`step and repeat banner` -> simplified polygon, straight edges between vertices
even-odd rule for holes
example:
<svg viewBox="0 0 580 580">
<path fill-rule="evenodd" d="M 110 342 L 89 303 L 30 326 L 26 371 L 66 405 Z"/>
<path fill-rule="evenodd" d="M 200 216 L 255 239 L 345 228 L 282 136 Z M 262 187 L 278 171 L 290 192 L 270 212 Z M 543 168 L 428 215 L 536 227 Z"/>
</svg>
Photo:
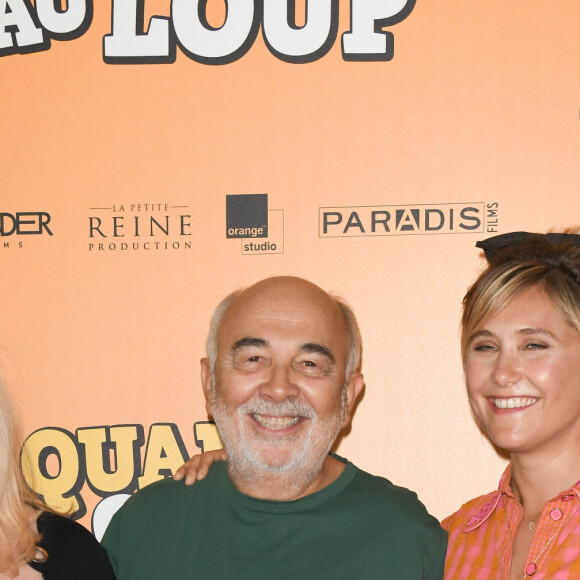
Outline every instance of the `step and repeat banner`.
<svg viewBox="0 0 580 580">
<path fill-rule="evenodd" d="M 474 425 L 465 396 L 459 350 L 460 299 L 485 263 L 475 242 L 511 230 L 546 231 L 580 224 L 580 33 L 580 3 L 571 0 L 554 4 L 539 0 L 468 2 L 456 0 L 67 0 L 0 0 L 0 371 L 20 415 L 30 484 L 53 507 L 70 511 L 98 535 L 124 497 L 171 473 L 191 455 L 220 445 L 206 411 L 198 373 L 211 311 L 226 293 L 272 275 L 298 275 L 342 296 L 354 306 L 363 334 L 366 386 L 351 427 L 336 449 L 361 467 L 415 490 L 433 514 L 442 518 L 472 496 L 494 489 L 505 463 Z"/>
</svg>

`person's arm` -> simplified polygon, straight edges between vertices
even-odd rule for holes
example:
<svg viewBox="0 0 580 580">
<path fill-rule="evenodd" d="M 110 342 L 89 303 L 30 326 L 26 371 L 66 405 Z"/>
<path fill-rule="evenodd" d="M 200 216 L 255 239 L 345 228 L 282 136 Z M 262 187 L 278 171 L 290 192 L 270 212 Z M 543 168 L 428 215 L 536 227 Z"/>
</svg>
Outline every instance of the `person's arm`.
<svg viewBox="0 0 580 580">
<path fill-rule="evenodd" d="M 28 566 L 42 573 L 43 578 L 55 578 L 62 579 L 81 578 L 85 580 L 115 580 L 115 575 L 104 548 L 98 542 L 91 532 L 80 524 L 66 517 L 45 512 L 38 517 L 37 524 L 38 530 L 42 537 L 38 545 L 46 551 L 48 558 L 43 562 L 30 562 Z"/>
<path fill-rule="evenodd" d="M 220 461 L 227 460 L 227 454 L 224 449 L 218 449 L 195 455 L 186 463 L 177 470 L 174 475 L 174 480 L 178 481 L 185 478 L 185 485 L 192 485 L 196 480 L 201 480 L 207 475 L 209 468 L 214 461 Z"/>
<path fill-rule="evenodd" d="M 434 540 L 434 550 L 432 562 L 428 569 L 426 579 L 429 580 L 442 580 L 444 577 L 445 559 L 447 551 L 447 545 L 448 535 L 446 530 L 442 529 L 438 531 L 438 536 L 437 541 Z"/>
</svg>

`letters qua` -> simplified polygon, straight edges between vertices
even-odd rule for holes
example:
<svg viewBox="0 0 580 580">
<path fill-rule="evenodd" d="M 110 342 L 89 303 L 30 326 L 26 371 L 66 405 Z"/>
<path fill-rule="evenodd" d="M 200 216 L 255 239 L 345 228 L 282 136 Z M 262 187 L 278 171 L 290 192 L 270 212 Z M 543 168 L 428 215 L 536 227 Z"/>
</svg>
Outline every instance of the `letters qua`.
<svg viewBox="0 0 580 580">
<path fill-rule="evenodd" d="M 455 203 L 428 205 L 412 205 L 398 206 L 394 205 L 345 207 L 327 207 L 319 208 L 319 237 L 387 236 L 392 235 L 441 234 L 482 232 L 484 221 L 484 201 L 473 203 Z"/>
<path fill-rule="evenodd" d="M 70 514 L 76 519 L 85 516 L 86 508 L 80 492 L 86 483 L 93 493 L 103 498 L 120 493 L 130 494 L 156 481 L 172 475 L 189 457 L 177 425 L 170 423 L 156 423 L 151 425 L 146 441 L 144 427 L 138 424 L 86 427 L 77 429 L 75 434 L 58 427 L 44 427 L 30 434 L 24 444 L 21 456 L 23 473 L 30 488 L 42 498 L 50 508 Z M 193 427 L 197 452 L 219 449 L 222 445 L 214 423 L 207 421 L 198 421 Z"/>
<path fill-rule="evenodd" d="M 103 37 L 102 57 L 105 63 L 175 63 L 177 47 L 189 58 L 202 64 L 219 65 L 231 63 L 244 56 L 252 47 L 260 31 L 266 47 L 277 58 L 288 63 L 304 63 L 316 61 L 326 55 L 335 43 L 339 26 L 339 0 L 314 0 L 305 2 L 304 15 L 297 19 L 296 0 L 225 0 L 225 13 L 217 23 L 208 13 L 209 0 L 171 0 L 167 15 L 154 15 L 145 22 L 145 0 L 111 0 L 111 31 Z M 94 4 L 93 0 L 35 0 L 0 0 L 0 56 L 38 52 L 51 49 L 51 40 L 69 41 L 81 37 L 92 25 L 94 6 L 103 11 L 106 0 Z M 394 25 L 406 18 L 414 8 L 415 0 L 350 0 L 350 15 L 343 21 L 349 21 L 351 28 L 341 35 L 342 58 L 347 61 L 388 61 L 394 57 L 394 35 L 382 28 Z"/>
</svg>

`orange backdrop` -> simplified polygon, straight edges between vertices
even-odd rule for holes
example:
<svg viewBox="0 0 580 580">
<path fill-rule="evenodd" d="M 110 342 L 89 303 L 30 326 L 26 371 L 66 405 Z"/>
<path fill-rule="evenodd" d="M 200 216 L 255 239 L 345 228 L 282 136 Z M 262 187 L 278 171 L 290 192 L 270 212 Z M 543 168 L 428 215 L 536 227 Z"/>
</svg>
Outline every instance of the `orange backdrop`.
<svg viewBox="0 0 580 580">
<path fill-rule="evenodd" d="M 393 12 L 382 28 L 394 36 L 391 60 L 344 59 L 340 36 L 351 29 L 351 14 L 363 15 L 361 2 L 337 1 L 337 38 L 304 63 L 269 48 L 277 34 L 261 26 L 252 45 L 228 63 L 202 62 L 177 42 L 174 62 L 116 62 L 104 54 L 104 37 L 112 35 L 113 7 L 130 15 L 133 1 L 96 2 L 86 30 L 75 38 L 53 36 L 45 50 L 16 50 L 14 14 L 29 3 L 11 1 L 12 13 L 0 15 L 0 32 L 8 35 L 0 62 L 0 201 L 0 369 L 16 402 L 33 462 L 31 481 L 52 505 L 71 506 L 89 528 L 95 507 L 103 498 L 131 492 L 176 468 L 186 456 L 217 444 L 207 419 L 198 374 L 211 310 L 226 292 L 274 274 L 302 276 L 345 297 L 355 308 L 363 333 L 366 389 L 350 431 L 337 450 L 363 468 L 415 490 L 433 514 L 442 518 L 468 499 L 495 487 L 504 463 L 472 423 L 464 391 L 458 339 L 461 297 L 484 263 L 473 244 L 489 235 L 515 230 L 539 231 L 579 224 L 580 3 L 571 0 L 555 5 L 539 0 L 470 3 L 457 1 L 367 2 L 379 15 Z M 268 237 L 247 239 L 227 238 L 227 196 L 267 194 Z M 178 33 L 197 1 L 146 1 L 143 31 L 160 18 L 175 18 Z M 208 0 L 208 26 L 226 27 L 224 0 Z M 296 2 L 298 26 L 305 24 L 305 1 Z M 33 18 L 44 1 L 29 7 Z"/>
</svg>

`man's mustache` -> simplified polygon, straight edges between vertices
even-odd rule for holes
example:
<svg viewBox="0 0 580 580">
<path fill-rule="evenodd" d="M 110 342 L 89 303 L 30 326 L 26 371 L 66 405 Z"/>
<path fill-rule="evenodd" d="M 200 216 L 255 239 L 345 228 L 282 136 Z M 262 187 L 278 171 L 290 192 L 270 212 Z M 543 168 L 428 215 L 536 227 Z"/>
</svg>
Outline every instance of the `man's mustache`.
<svg viewBox="0 0 580 580">
<path fill-rule="evenodd" d="M 317 414 L 313 408 L 309 405 L 299 401 L 295 401 L 287 399 L 280 402 L 276 402 L 263 399 L 257 399 L 242 404 L 238 409 L 238 414 L 254 414 L 279 417 L 283 416 L 300 417 L 307 418 L 313 420 L 317 418 Z"/>
</svg>

